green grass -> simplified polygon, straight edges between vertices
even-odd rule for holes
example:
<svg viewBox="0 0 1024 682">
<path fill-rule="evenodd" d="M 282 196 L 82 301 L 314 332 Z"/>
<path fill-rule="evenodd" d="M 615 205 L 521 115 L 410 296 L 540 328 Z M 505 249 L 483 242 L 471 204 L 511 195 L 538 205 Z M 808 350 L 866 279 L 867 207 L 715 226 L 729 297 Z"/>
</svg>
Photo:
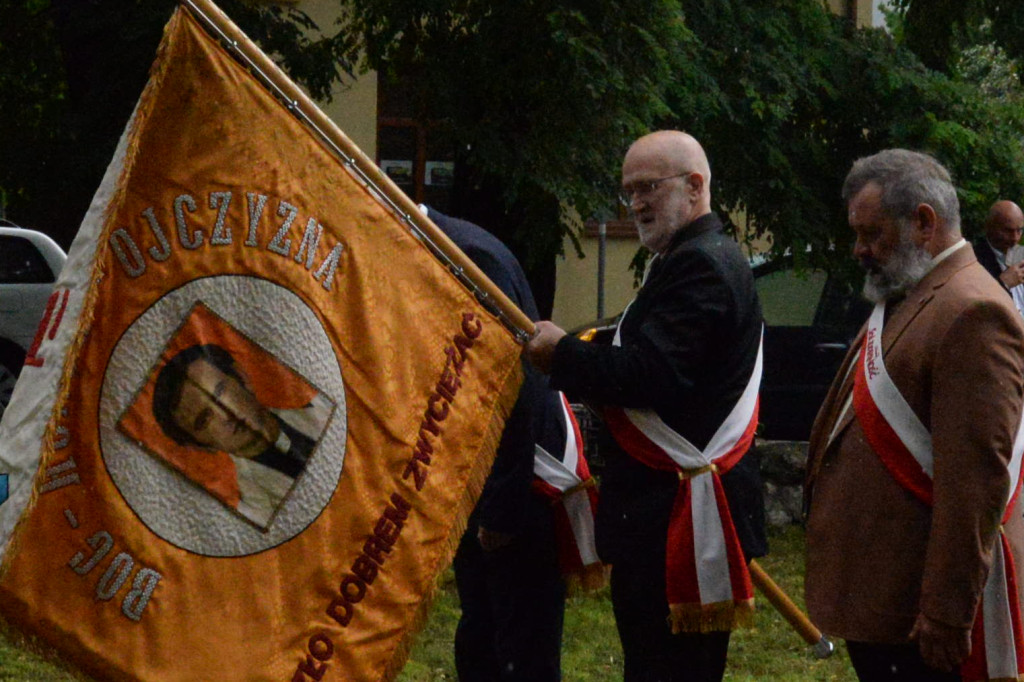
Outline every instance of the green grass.
<svg viewBox="0 0 1024 682">
<path fill-rule="evenodd" d="M 844 649 L 837 641 L 837 652 L 829 659 L 821 661 L 813 659 L 810 649 L 773 608 L 759 595 L 754 628 L 733 633 L 725 679 L 737 682 L 764 680 L 787 682 L 856 682 Z M 616 682 L 621 680 L 621 651 L 614 625 L 608 593 L 607 589 L 595 594 L 571 597 L 567 605 L 562 664 L 565 682 Z M 456 679 L 452 657 L 452 637 L 460 613 L 452 575 L 449 570 L 442 576 L 440 588 L 427 623 L 418 637 L 408 663 L 398 682 L 432 682 Z M 772 554 L 758 561 L 767 573 L 802 607 L 803 556 L 803 533 L 798 527 L 792 527 L 770 536 Z M 6 639 L 0 639 L 0 682 L 69 681 L 75 679 L 53 665 L 18 648 Z"/>
<path fill-rule="evenodd" d="M 835 655 L 825 660 L 814 659 L 808 646 L 766 600 L 758 596 L 754 628 L 736 631 L 731 640 L 726 679 L 737 682 L 768 680 L 783 682 L 856 682 L 842 642 L 837 642 Z M 564 682 L 616 682 L 621 680 L 621 650 L 615 629 L 607 588 L 599 593 L 571 598 L 567 605 L 562 665 Z M 444 577 L 429 620 L 417 639 L 409 662 L 399 678 L 399 682 L 431 682 L 456 679 L 452 658 L 452 639 L 459 612 L 452 575 L 449 571 Z M 772 554 L 759 560 L 762 567 L 797 604 L 803 608 L 803 533 L 799 527 L 791 527 L 770 536 Z"/>
</svg>

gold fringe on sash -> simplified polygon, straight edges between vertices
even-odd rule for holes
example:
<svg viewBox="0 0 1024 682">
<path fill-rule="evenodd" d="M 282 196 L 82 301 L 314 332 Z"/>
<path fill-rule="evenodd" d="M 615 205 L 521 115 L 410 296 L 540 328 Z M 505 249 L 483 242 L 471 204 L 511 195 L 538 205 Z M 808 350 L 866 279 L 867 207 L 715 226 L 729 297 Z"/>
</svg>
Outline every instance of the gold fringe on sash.
<svg viewBox="0 0 1024 682">
<path fill-rule="evenodd" d="M 596 562 L 583 567 L 580 571 L 575 571 L 563 576 L 567 589 L 568 596 L 577 596 L 595 592 L 604 588 L 608 583 L 611 567 L 600 562 Z"/>
<path fill-rule="evenodd" d="M 707 604 L 670 604 L 669 622 L 672 634 L 687 633 L 701 633 L 719 631 L 729 631 L 739 628 L 751 627 L 753 623 L 754 609 L 754 599 L 749 599 L 736 602 L 730 601 Z"/>
</svg>

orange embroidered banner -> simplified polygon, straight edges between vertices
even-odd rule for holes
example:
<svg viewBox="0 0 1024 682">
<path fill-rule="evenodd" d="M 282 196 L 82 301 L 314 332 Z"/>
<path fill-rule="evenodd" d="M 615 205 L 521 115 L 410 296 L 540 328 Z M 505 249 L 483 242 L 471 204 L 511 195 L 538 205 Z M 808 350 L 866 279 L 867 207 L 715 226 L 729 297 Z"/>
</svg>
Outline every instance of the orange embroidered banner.
<svg viewBox="0 0 1024 682">
<path fill-rule="evenodd" d="M 520 381 L 519 345 L 390 209 L 185 11 L 179 9 L 167 27 L 152 75 L 72 249 L 38 339 L 39 366 L 27 367 L 0 429 L 0 472 L 10 475 L 10 497 L 0 505 L 0 613 L 7 625 L 31 634 L 85 673 L 104 680 L 381 680 L 395 677 L 439 572 L 446 566 L 485 475 Z"/>
</svg>

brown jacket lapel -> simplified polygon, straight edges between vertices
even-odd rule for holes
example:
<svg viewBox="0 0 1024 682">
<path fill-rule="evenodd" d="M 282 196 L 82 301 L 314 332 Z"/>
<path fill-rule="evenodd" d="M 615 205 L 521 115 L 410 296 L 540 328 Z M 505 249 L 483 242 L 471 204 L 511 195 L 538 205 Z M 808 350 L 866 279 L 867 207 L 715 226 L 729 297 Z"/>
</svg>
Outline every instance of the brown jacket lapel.
<svg viewBox="0 0 1024 682">
<path fill-rule="evenodd" d="M 853 408 L 843 411 L 852 390 L 854 377 L 866 329 L 866 324 L 861 329 L 851 346 L 813 428 L 809 447 L 810 457 L 807 481 L 812 482 L 828 447 L 839 440 L 842 433 L 852 422 L 855 416 Z M 955 273 L 976 260 L 972 250 L 965 245 L 950 255 L 923 278 L 894 310 L 885 324 L 883 332 L 883 354 L 886 356 L 910 324 L 925 308 L 935 295 L 935 291 L 946 283 Z M 835 436 L 830 443 L 829 438 L 834 430 Z"/>
<path fill-rule="evenodd" d="M 946 284 L 954 274 L 976 260 L 972 249 L 966 243 L 931 270 L 910 292 L 886 320 L 883 332 L 883 354 L 887 355 L 893 346 L 909 325 L 934 297 L 936 290 Z"/>
<path fill-rule="evenodd" d="M 856 365 L 865 333 L 866 325 L 860 329 L 852 343 L 841 365 L 813 426 L 809 441 L 809 460 L 807 468 L 806 482 L 810 484 L 814 479 L 829 443 L 829 438 L 838 419 L 842 417 L 843 421 L 835 430 L 837 434 L 853 419 L 849 416 L 853 409 L 847 411 L 847 415 L 842 415 L 842 410 L 852 389 Z"/>
</svg>

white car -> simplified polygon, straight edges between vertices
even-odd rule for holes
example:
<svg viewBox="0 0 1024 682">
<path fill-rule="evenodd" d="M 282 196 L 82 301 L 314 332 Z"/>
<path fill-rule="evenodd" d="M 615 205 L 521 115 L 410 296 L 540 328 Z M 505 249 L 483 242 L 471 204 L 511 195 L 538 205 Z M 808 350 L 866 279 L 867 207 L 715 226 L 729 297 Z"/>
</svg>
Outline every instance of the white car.
<svg viewBox="0 0 1024 682">
<path fill-rule="evenodd" d="M 0 225 L 0 418 L 6 408 L 27 353 L 32 343 L 57 277 L 66 261 L 66 253 L 51 238 L 39 232 L 12 226 Z"/>
</svg>

